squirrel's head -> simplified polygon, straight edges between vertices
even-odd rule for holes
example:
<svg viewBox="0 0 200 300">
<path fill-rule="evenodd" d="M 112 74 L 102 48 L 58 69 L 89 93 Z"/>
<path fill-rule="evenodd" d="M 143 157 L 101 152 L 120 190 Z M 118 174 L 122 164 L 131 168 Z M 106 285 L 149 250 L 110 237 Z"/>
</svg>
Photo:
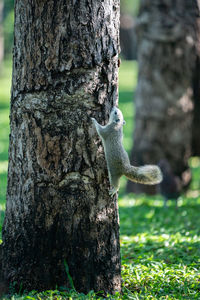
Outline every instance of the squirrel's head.
<svg viewBox="0 0 200 300">
<path fill-rule="evenodd" d="M 126 122 L 124 120 L 122 112 L 115 106 L 114 106 L 111 111 L 109 121 L 109 123 L 115 123 L 115 124 L 123 126 Z"/>
</svg>

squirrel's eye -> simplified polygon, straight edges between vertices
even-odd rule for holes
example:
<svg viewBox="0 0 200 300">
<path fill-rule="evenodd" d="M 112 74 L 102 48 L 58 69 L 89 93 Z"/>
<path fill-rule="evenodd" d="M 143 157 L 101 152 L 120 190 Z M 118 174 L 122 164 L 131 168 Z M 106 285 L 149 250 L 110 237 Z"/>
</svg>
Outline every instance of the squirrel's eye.
<svg viewBox="0 0 200 300">
<path fill-rule="evenodd" d="M 115 110 L 115 115 L 117 115 L 117 112 Z"/>
</svg>

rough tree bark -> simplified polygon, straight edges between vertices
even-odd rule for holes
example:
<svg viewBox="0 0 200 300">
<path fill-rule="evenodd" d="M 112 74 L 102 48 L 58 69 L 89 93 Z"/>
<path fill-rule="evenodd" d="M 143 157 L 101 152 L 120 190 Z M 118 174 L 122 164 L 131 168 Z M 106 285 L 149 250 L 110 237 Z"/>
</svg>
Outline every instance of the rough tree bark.
<svg viewBox="0 0 200 300">
<path fill-rule="evenodd" d="M 150 1 L 146 0 L 142 0 L 137 23 L 138 29 L 138 52 L 139 74 L 136 99 L 135 103 L 136 109 L 134 139 L 134 146 L 132 152 L 131 159 L 133 164 L 158 163 L 159 160 L 164 158 L 168 160 L 175 175 L 179 176 L 184 186 L 187 185 L 190 179 L 190 171 L 188 165 L 188 159 L 191 154 L 192 126 L 193 99 L 193 85 L 192 81 L 196 58 L 196 36 L 197 22 L 199 18 L 198 6 L 196 0 L 186 1 L 188 0 L 156 0 Z M 127 186 L 127 191 L 155 193 L 156 187 L 151 187 L 133 184 L 130 181 Z"/>
<path fill-rule="evenodd" d="M 16 0 L 15 11 L 14 55 L 10 122 L 11 130 L 10 139 L 8 180 L 6 214 L 3 230 L 3 274 L 8 283 L 15 282 L 24 289 L 47 289 L 62 285 L 70 286 L 64 266 L 64 259 L 69 267 L 69 272 L 78 291 L 87 292 L 91 289 L 113 293 L 121 290 L 118 208 L 116 198 L 108 197 L 109 183 L 102 145 L 89 117 L 94 117 L 101 123 L 107 122 L 111 107 L 118 102 L 118 85 L 119 15 L 119 0 L 104 1 L 88 0 L 79 1 L 73 0 L 36 0 L 30 1 Z"/>
</svg>

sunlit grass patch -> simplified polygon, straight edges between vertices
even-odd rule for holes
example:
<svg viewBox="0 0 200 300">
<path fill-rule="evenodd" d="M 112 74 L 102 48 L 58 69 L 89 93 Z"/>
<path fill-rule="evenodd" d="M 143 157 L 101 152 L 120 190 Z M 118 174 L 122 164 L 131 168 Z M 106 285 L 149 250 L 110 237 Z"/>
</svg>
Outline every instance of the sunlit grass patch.
<svg viewBox="0 0 200 300">
<path fill-rule="evenodd" d="M 2 74 L 0 77 L 0 161 L 4 161 L 8 159 L 8 150 L 9 130 L 9 107 L 10 97 L 11 77 L 11 61 L 9 60 L 4 62 L 4 66 L 3 69 Z"/>
<path fill-rule="evenodd" d="M 188 192 L 188 196 L 196 198 L 196 197 L 200 197 L 200 171 L 199 173 L 200 167 L 200 158 L 198 157 L 192 157 L 189 161 L 190 167 L 191 167 L 193 172 L 192 173 L 193 179 L 190 185 L 190 190 Z"/>
<path fill-rule="evenodd" d="M 135 87 L 137 83 L 137 78 L 138 74 L 137 63 L 136 61 L 122 61 L 119 70 L 119 92 L 123 92 L 122 91 L 126 92 L 133 91 L 133 87 Z"/>
<path fill-rule="evenodd" d="M 0 109 L 5 108 L 7 108 L 9 105 L 10 94 L 11 86 L 11 60 L 6 60 L 5 62 L 4 60 L 2 71 L 0 74 Z"/>
<path fill-rule="evenodd" d="M 199 289 L 199 276 L 198 276 L 195 268 L 189 267 L 182 265 L 176 265 L 172 267 L 168 267 L 165 263 L 161 263 L 150 261 L 147 265 L 140 264 L 134 265 L 128 265 L 124 264 L 122 268 L 123 277 L 124 279 L 123 284 L 125 288 L 129 291 L 130 299 L 199 299 L 200 294 Z M 139 298 L 130 298 L 134 296 Z"/>
<path fill-rule="evenodd" d="M 0 174 L 7 172 L 8 165 L 8 161 L 7 160 L 5 161 L 0 161 Z"/>
</svg>

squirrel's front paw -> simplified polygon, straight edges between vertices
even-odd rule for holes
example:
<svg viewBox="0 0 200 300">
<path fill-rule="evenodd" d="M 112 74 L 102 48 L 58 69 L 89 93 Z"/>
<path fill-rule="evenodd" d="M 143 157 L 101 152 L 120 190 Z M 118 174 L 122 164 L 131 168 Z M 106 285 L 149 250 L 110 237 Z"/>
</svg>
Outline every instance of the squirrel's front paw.
<svg viewBox="0 0 200 300">
<path fill-rule="evenodd" d="M 96 123 L 96 119 L 91 117 L 91 121 L 95 124 Z"/>
</svg>

